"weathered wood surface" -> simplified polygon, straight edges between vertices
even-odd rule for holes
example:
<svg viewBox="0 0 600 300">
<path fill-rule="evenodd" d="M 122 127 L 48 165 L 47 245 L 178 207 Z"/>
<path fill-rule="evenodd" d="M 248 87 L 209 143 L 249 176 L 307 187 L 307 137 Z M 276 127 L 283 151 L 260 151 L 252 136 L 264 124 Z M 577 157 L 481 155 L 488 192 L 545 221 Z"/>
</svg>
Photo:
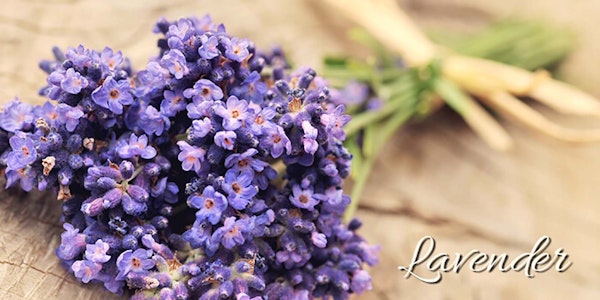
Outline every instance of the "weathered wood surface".
<svg viewBox="0 0 600 300">
<path fill-rule="evenodd" d="M 369 241 L 383 246 L 380 265 L 372 269 L 375 290 L 358 298 L 370 299 L 600 299 L 600 174 L 600 145 L 573 146 L 552 141 L 508 124 L 509 131 L 516 137 L 516 149 L 508 154 L 492 153 L 452 112 L 442 111 L 421 124 L 411 126 L 398 135 L 381 156 L 366 191 L 360 215 L 365 223 L 362 232 Z M 210 12 L 216 20 L 226 23 L 231 33 L 252 38 L 263 48 L 276 43 L 284 46 L 298 65 L 318 65 L 320 54 L 345 51 L 351 53 L 360 51 L 345 41 L 342 32 L 349 24 L 311 3 L 300 1 L 98 1 L 80 1 L 2 0 L 0 20 L 0 103 L 17 95 L 25 101 L 38 102 L 42 99 L 35 95 L 45 77 L 37 68 L 37 60 L 50 57 L 50 48 L 55 45 L 62 47 L 83 44 L 97 49 L 107 45 L 124 51 L 139 69 L 154 51 L 155 36 L 150 33 L 152 23 L 160 16 L 175 18 L 192 14 L 199 15 Z M 42 194 L 26 195 L 1 192 L 0 201 L 0 299 L 119 299 L 99 288 L 80 285 L 63 270 L 54 254 L 61 230 L 58 221 L 60 207 Z M 574 28 L 580 35 L 580 48 L 560 71 L 563 77 L 584 87 L 600 96 L 599 41 L 597 34 L 599 2 L 594 0 L 572 2 L 567 0 L 505 1 L 461 0 L 404 0 L 403 5 L 425 26 L 467 28 L 480 25 L 498 17 L 513 15 L 544 17 Z M 396 266 L 409 264 L 416 242 L 426 234 L 437 238 L 437 251 L 452 253 L 477 249 L 490 253 L 507 253 L 513 256 L 530 251 L 533 244 L 541 235 L 552 237 L 551 252 L 562 246 L 569 254 L 573 265 L 566 273 L 548 272 L 528 280 L 523 273 L 471 273 L 467 269 L 458 274 L 446 274 L 439 285 L 427 285 L 414 279 L 405 279 Z M 592 121 L 552 115 L 563 123 L 575 126 L 600 124 Z"/>
</svg>

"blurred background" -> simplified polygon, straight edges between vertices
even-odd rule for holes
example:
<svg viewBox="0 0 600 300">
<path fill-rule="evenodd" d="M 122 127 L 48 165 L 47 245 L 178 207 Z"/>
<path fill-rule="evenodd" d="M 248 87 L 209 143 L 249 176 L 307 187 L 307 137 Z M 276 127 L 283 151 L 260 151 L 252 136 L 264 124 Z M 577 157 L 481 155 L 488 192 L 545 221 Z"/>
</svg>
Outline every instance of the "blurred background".
<svg viewBox="0 0 600 300">
<path fill-rule="evenodd" d="M 600 299 L 600 154 L 600 144 L 572 145 L 555 141 L 503 121 L 517 143 L 510 153 L 493 153 L 452 111 L 443 109 L 423 122 L 411 124 L 394 137 L 379 159 L 365 191 L 358 214 L 365 224 L 361 231 L 370 243 L 381 244 L 380 264 L 371 270 L 374 289 L 356 299 Z M 37 67 L 38 60 L 51 57 L 51 46 L 67 47 L 82 44 L 90 48 L 101 49 L 107 45 L 120 50 L 131 59 L 135 68 L 142 68 L 149 57 L 156 54 L 156 37 L 150 30 L 159 16 L 175 19 L 183 16 L 211 14 L 216 21 L 224 23 L 231 34 L 252 39 L 259 48 L 281 45 L 296 66 L 313 66 L 318 72 L 323 54 L 363 55 L 364 49 L 348 40 L 346 33 L 354 25 L 318 1 L 268 0 L 174 1 L 81 1 L 3 0 L 0 14 L 0 104 L 18 96 L 23 102 L 38 103 L 44 100 L 36 94 L 46 78 Z M 0 299 L 119 299 L 99 288 L 81 286 L 63 270 L 53 252 L 60 240 L 59 205 L 39 194 L 29 196 L 0 194 Z M 427 30 L 474 31 L 496 20 L 511 17 L 540 19 L 572 29 L 578 37 L 576 49 L 557 72 L 560 78 L 600 97 L 600 39 L 598 35 L 600 2 L 595 0 L 514 0 L 496 1 L 474 0 L 401 0 L 400 4 L 421 27 Z M 416 244 L 426 234 L 437 239 L 437 252 L 464 253 L 474 249 L 489 253 L 507 253 L 513 257 L 529 251 L 540 236 L 547 235 L 553 239 L 548 252 L 564 247 L 574 265 L 564 274 L 551 270 L 530 280 L 522 273 L 473 273 L 467 270 L 445 274 L 441 283 L 429 286 L 413 278 L 407 280 L 396 267 L 409 264 Z M 556 121 L 574 127 L 600 127 L 600 120 L 560 116 L 540 106 L 534 106 Z"/>
</svg>

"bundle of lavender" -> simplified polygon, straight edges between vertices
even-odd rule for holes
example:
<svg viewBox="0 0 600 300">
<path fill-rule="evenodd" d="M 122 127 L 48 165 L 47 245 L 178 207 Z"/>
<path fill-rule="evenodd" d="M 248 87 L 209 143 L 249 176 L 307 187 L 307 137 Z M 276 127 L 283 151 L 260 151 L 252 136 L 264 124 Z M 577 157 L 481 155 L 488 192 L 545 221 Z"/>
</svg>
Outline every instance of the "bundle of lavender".
<svg viewBox="0 0 600 300">
<path fill-rule="evenodd" d="M 250 40 L 227 35 L 224 25 L 215 24 L 207 17 L 174 21 L 160 20 L 153 30 L 163 36 L 158 40 L 159 54 L 148 63 L 145 69 L 135 72 L 121 52 L 107 48 L 98 52 L 81 46 L 64 51 L 54 49 L 55 59 L 39 64 L 48 73 L 47 84 L 40 92 L 52 100 L 40 106 L 33 106 L 15 99 L 0 113 L 0 167 L 5 173 L 7 186 L 52 191 L 62 203 L 63 234 L 56 253 L 65 267 L 82 283 L 97 282 L 115 294 L 132 293 L 132 299 L 304 299 L 316 297 L 343 299 L 371 288 L 370 277 L 363 265 L 376 263 L 378 247 L 368 245 L 355 231 L 362 225 L 357 219 L 344 225 L 341 217 L 351 199 L 342 192 L 343 179 L 349 175 L 351 156 L 342 143 L 345 137 L 343 126 L 347 120 L 343 106 L 331 103 L 329 87 L 312 69 L 304 68 L 290 73 L 282 51 L 260 52 Z"/>
<path fill-rule="evenodd" d="M 503 151 L 512 148 L 512 140 L 502 127 L 476 100 L 480 100 L 487 106 L 536 131 L 567 142 L 589 142 L 600 141 L 600 129 L 577 130 L 565 128 L 549 120 L 516 97 L 526 97 L 539 101 L 562 113 L 575 115 L 600 116 L 600 101 L 576 88 L 551 78 L 545 68 L 554 67 L 570 50 L 574 42 L 571 34 L 563 29 L 528 22 L 510 21 L 497 24 L 480 34 L 455 37 L 437 34 L 437 41 L 448 46 L 436 45 L 420 31 L 393 1 L 357 1 L 325 0 L 328 4 L 360 25 L 362 29 L 352 32 L 351 37 L 370 47 L 372 55 L 365 59 L 334 57 L 326 59 L 325 75 L 336 87 L 343 87 L 341 99 L 348 99 L 348 109 L 354 120 L 346 127 L 347 137 L 346 145 L 354 157 L 352 177 L 354 181 L 352 196 L 354 200 L 346 213 L 346 219 L 351 220 L 358 205 L 361 194 L 378 153 L 396 130 L 408 120 L 424 117 L 445 103 L 460 114 L 469 126 L 493 149 Z"/>
</svg>

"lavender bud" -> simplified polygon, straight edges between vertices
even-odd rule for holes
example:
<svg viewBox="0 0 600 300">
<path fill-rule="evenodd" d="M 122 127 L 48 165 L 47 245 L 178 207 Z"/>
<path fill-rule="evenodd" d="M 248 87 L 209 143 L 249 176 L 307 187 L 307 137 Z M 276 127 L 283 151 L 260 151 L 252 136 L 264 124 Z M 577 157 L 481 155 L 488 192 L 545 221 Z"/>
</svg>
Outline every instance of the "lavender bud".
<svg viewBox="0 0 600 300">
<path fill-rule="evenodd" d="M 108 190 L 116 187 L 117 185 L 117 181 L 116 183 L 115 179 L 108 177 L 101 177 L 96 180 L 96 184 L 95 185 L 100 189 L 104 190 Z"/>
<path fill-rule="evenodd" d="M 362 226 L 362 222 L 358 219 L 355 218 L 351 220 L 348 226 L 348 230 L 352 231 L 356 231 L 358 229 Z"/>
<path fill-rule="evenodd" d="M 103 199 L 101 198 L 96 198 L 92 200 L 84 202 L 81 207 L 81 211 L 86 214 L 93 217 L 99 214 L 103 211 Z"/>
<path fill-rule="evenodd" d="M 281 80 L 279 80 L 275 82 L 275 85 L 278 91 L 283 95 L 288 95 L 291 89 L 287 81 Z"/>
<path fill-rule="evenodd" d="M 68 164 L 71 169 L 76 170 L 82 167 L 83 167 L 84 163 L 83 158 L 78 154 L 70 154 L 67 160 Z"/>
<path fill-rule="evenodd" d="M 145 229 L 141 226 L 135 226 L 131 228 L 130 234 L 136 238 L 137 239 L 141 238 L 144 233 L 145 233 Z"/>
<path fill-rule="evenodd" d="M 151 223 L 158 229 L 164 229 L 168 228 L 169 224 L 169 223 L 168 219 L 163 216 L 157 216 L 153 218 L 152 217 Z"/>
<path fill-rule="evenodd" d="M 66 148 L 66 150 L 73 153 L 73 152 L 77 152 L 81 149 L 82 145 L 82 140 L 81 136 L 77 134 L 72 134 L 67 141 Z"/>
<path fill-rule="evenodd" d="M 123 196 L 123 192 L 118 188 L 114 188 L 106 192 L 102 198 L 103 200 L 102 205 L 104 209 L 112 208 L 119 204 Z M 105 178 L 107 177 L 102 177 Z"/>
<path fill-rule="evenodd" d="M 53 132 L 52 132 L 48 134 L 46 138 L 50 149 L 53 150 L 58 150 L 61 145 L 63 140 L 60 134 Z"/>
<path fill-rule="evenodd" d="M 135 167 L 134 166 L 130 161 L 125 160 L 121 162 L 119 166 L 119 171 L 121 172 L 121 176 L 125 179 L 130 179 L 133 175 Z"/>
<path fill-rule="evenodd" d="M 132 198 L 134 200 L 138 202 L 144 202 L 148 201 L 149 196 L 146 190 L 136 185 L 129 185 L 127 191 Z"/>
<path fill-rule="evenodd" d="M 150 177 L 158 176 L 160 174 L 161 168 L 158 164 L 153 163 L 149 163 L 145 165 L 144 164 L 143 173 L 146 175 Z"/>
<path fill-rule="evenodd" d="M 138 246 L 138 240 L 135 236 L 131 234 L 128 234 L 124 236 L 122 240 L 122 247 L 127 250 L 135 250 Z"/>
</svg>

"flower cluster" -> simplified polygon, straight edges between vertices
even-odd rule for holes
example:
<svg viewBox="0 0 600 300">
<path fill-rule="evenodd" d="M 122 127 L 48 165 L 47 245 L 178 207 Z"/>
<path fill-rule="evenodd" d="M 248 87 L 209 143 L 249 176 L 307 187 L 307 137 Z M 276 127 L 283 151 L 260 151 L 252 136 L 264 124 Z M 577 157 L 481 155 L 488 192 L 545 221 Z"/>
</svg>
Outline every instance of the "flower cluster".
<svg viewBox="0 0 600 300">
<path fill-rule="evenodd" d="M 333 101 L 327 83 L 311 69 L 303 68 L 291 73 L 282 50 L 261 53 L 250 40 L 229 36 L 223 27 L 206 16 L 175 21 L 159 20 L 153 30 L 159 34 L 159 55 L 149 61 L 145 69 L 133 72 L 123 55 L 108 48 L 98 52 L 80 46 L 63 52 L 55 49 L 55 60 L 42 62 L 40 67 L 48 73 L 48 84 L 40 92 L 54 101 L 35 107 L 13 99 L 0 114 L 0 165 L 6 172 L 8 186 L 20 185 L 23 190 L 52 189 L 63 201 L 63 232 L 57 254 L 67 268 L 82 282 L 101 282 L 111 292 L 135 291 L 132 299 L 300 299 L 323 298 L 346 299 L 351 294 L 371 289 L 370 277 L 363 266 L 376 264 L 378 248 L 367 244 L 356 232 L 361 223 L 356 220 L 344 225 L 341 216 L 351 200 L 342 190 L 343 179 L 349 175 L 351 156 L 342 144 L 345 138 L 344 126 L 350 119 L 342 106 Z"/>
</svg>

